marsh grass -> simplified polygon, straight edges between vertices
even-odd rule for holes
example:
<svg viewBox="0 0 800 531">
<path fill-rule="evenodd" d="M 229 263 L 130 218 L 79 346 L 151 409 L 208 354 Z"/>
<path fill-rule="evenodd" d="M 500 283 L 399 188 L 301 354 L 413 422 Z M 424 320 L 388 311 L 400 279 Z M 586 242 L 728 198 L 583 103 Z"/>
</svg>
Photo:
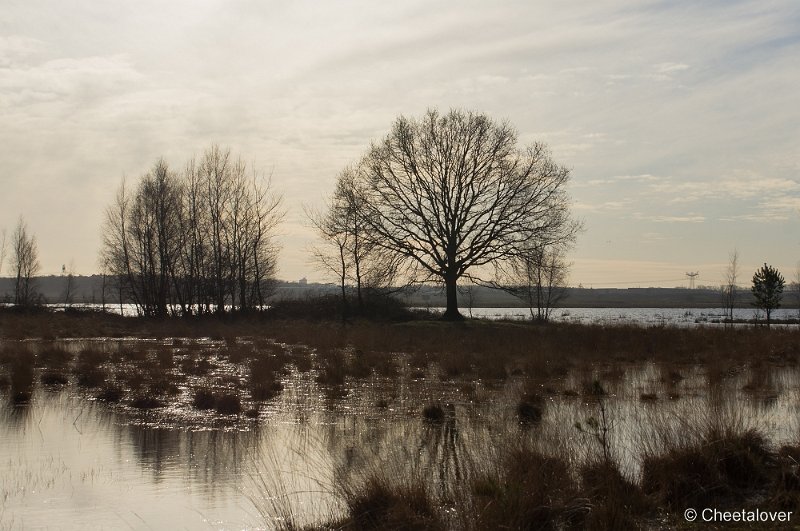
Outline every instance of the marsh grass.
<svg viewBox="0 0 800 531">
<path fill-rule="evenodd" d="M 430 424 L 440 424 L 444 422 L 446 416 L 445 409 L 440 404 L 436 403 L 434 404 L 430 404 L 424 407 L 422 411 L 422 417 L 424 421 Z"/>
<path fill-rule="evenodd" d="M 516 412 L 518 419 L 521 424 L 538 424 L 542 419 L 546 402 L 542 396 L 536 393 L 529 393 L 522 397 L 518 403 L 516 408 Z"/>
<path fill-rule="evenodd" d="M 104 351 L 96 349 L 84 349 L 79 352 L 73 369 L 78 385 L 88 388 L 94 388 L 99 387 L 106 381 L 108 374 L 103 364 L 109 360 L 109 355 Z"/>
<path fill-rule="evenodd" d="M 283 389 L 283 385 L 280 378 L 287 360 L 282 356 L 267 354 L 263 354 L 259 357 L 253 358 L 249 360 L 249 381 L 250 393 L 253 400 L 258 401 L 265 401 L 273 398 L 280 394 Z"/>
<path fill-rule="evenodd" d="M 63 369 L 69 366 L 75 356 L 71 351 L 65 348 L 56 346 L 49 346 L 38 350 L 37 359 L 39 366 L 50 369 Z"/>
<path fill-rule="evenodd" d="M 671 423 L 653 421 L 654 433 L 640 449 L 642 453 L 642 474 L 641 483 L 643 491 L 659 505 L 675 511 L 687 507 L 725 507 L 751 500 L 754 494 L 768 487 L 774 480 L 776 456 L 763 433 L 752 425 L 729 401 L 723 408 L 714 406 L 693 418 Z"/>
<path fill-rule="evenodd" d="M 99 400 L 110 403 L 115 403 L 121 401 L 124 396 L 124 390 L 118 386 L 112 385 L 106 385 L 95 397 Z"/>
<path fill-rule="evenodd" d="M 21 347 L 13 353 L 9 366 L 10 393 L 12 402 L 16 404 L 21 404 L 30 402 L 33 396 L 34 378 L 34 367 L 35 355 L 29 348 Z"/>
<path fill-rule="evenodd" d="M 522 446 L 505 450 L 505 454 L 501 459 L 499 467 L 491 473 L 483 473 L 471 480 L 469 493 L 473 499 L 470 505 L 474 512 L 474 529 L 555 529 L 565 527 L 577 527 L 584 521 L 588 511 L 587 504 L 581 499 L 568 462 L 563 458 L 547 455 L 533 448 Z"/>
<path fill-rule="evenodd" d="M 145 410 L 161 408 L 166 405 L 163 401 L 157 398 L 150 395 L 137 395 L 139 396 L 134 396 L 130 403 L 130 407 L 137 409 Z"/>
<path fill-rule="evenodd" d="M 218 414 L 225 415 L 239 415 L 242 411 L 241 401 L 238 394 L 227 392 L 228 393 L 223 393 L 215 397 L 214 404 L 214 409 Z"/>
<path fill-rule="evenodd" d="M 13 391 L 30 389 L 50 371 L 65 375 L 103 401 L 123 401 L 117 408 L 153 409 L 169 404 L 163 416 L 180 407 L 215 410 L 196 418 L 245 414 L 267 418 L 296 396 L 298 380 L 306 383 L 311 401 L 334 414 L 349 409 L 374 418 L 402 419 L 402 436 L 391 438 L 395 451 L 353 460 L 359 470 L 337 470 L 331 485 L 320 485 L 326 496 L 337 496 L 336 510 L 321 516 L 320 527 L 357 529 L 384 528 L 481 529 L 500 528 L 631 529 L 660 518 L 669 525 L 680 523 L 680 511 L 691 504 L 736 507 L 760 501 L 772 507 L 797 507 L 800 502 L 800 453 L 795 442 L 773 449 L 767 422 L 753 423 L 752 404 L 768 396 L 780 397 L 781 408 L 800 399 L 795 389 L 776 378 L 776 371 L 794 372 L 800 352 L 797 331 L 644 328 L 469 322 L 339 323 L 278 321 L 204 324 L 177 322 L 188 334 L 181 342 L 123 345 L 112 357 L 98 349 L 83 349 L 73 359 L 67 350 L 33 354 L 11 341 L 1 347 L 0 367 Z M 174 337 L 167 324 L 136 320 L 115 323 L 143 334 L 156 330 L 165 337 Z M 278 527 L 298 529 L 306 525 L 294 507 Z M 381 442 L 368 438 L 352 448 L 381 446 Z M 219 337 L 220 341 L 191 341 L 192 334 Z M 608 419 L 603 422 L 601 408 L 607 407 Z M 575 430 L 575 421 L 581 421 L 584 431 Z"/>
<path fill-rule="evenodd" d="M 215 397 L 212 391 L 205 389 L 199 389 L 195 391 L 192 403 L 195 408 L 199 410 L 209 410 L 214 408 L 215 402 Z"/>
<path fill-rule="evenodd" d="M 68 384 L 69 382 L 68 376 L 63 372 L 52 370 L 41 373 L 40 380 L 44 385 L 52 387 L 60 387 Z"/>
</svg>

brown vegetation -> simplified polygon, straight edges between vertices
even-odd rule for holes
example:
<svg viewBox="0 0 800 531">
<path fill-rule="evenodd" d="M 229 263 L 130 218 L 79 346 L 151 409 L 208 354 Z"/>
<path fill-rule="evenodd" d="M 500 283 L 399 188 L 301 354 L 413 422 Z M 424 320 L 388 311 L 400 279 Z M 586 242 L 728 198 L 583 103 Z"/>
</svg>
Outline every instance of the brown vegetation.
<svg viewBox="0 0 800 531">
<path fill-rule="evenodd" d="M 786 398 L 786 390 L 774 371 L 797 368 L 800 333 L 795 330 L 638 328 L 484 322 L 451 323 L 416 321 L 397 323 L 268 320 L 258 316 L 235 321 L 196 319 L 154 320 L 96 316 L 98 326 L 119 327 L 120 335 L 145 337 L 186 335 L 186 339 L 121 343 L 99 342 L 97 348 L 60 347 L 43 341 L 38 349 L 17 341 L 0 341 L 0 380 L 8 382 L 12 404 L 34 399 L 35 382 L 62 386 L 62 379 L 92 390 L 91 395 L 103 401 L 143 410 L 174 406 L 148 415 L 169 415 L 175 405 L 215 412 L 194 415 L 232 423 L 245 416 L 257 419 L 262 401 L 272 400 L 303 371 L 305 381 L 318 384 L 331 400 L 354 397 L 377 382 L 402 381 L 426 391 L 403 404 L 392 389 L 366 398 L 381 413 L 404 409 L 428 442 L 400 450 L 410 470 L 364 474 L 354 482 L 344 473 L 338 489 L 345 512 L 331 516 L 331 526 L 352 529 L 475 529 L 502 528 L 623 529 L 646 527 L 652 522 L 680 523 L 680 512 L 688 506 L 751 507 L 797 510 L 800 506 L 800 451 L 794 444 L 775 450 L 766 434 L 722 411 L 732 392 L 755 401 L 767 396 Z M 509 428 L 495 447 L 458 434 L 476 404 L 487 398 L 485 389 L 494 386 L 506 393 L 498 410 Z M 654 416 L 621 461 L 612 405 L 622 400 L 643 415 Z M 432 485 L 419 475 L 417 459 L 428 450 L 441 457 L 457 451 L 459 472 Z M 708 418 L 692 417 L 683 425 L 658 421 L 658 412 L 699 394 L 707 398 Z M 79 326 L 85 316 L 58 316 L 53 322 L 64 330 Z M 559 408 L 584 409 L 589 416 L 560 420 Z M 453 401 L 447 393 L 460 386 L 469 403 Z M 568 444 L 581 455 L 561 453 Z M 192 341 L 191 337 L 210 337 L 217 341 Z M 517 422 L 528 429 L 512 429 Z"/>
</svg>

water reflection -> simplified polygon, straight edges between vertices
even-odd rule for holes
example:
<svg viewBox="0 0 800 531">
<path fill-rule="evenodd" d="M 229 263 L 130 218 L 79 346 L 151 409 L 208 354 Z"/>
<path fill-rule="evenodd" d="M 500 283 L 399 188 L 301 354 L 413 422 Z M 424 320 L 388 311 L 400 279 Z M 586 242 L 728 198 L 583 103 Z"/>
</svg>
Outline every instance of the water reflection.
<svg viewBox="0 0 800 531">
<path fill-rule="evenodd" d="M 516 415 L 516 404 L 530 383 L 515 377 L 503 382 L 447 382 L 433 367 L 420 378 L 402 370 L 399 378 L 370 377 L 345 383 L 346 396 L 334 399 L 310 372 L 291 371 L 282 378 L 283 392 L 274 399 L 261 404 L 258 422 L 241 417 L 219 420 L 213 416 L 186 411 L 186 400 L 162 411 L 136 412 L 127 407 L 102 404 L 70 388 L 55 393 L 36 386 L 31 404 L 14 405 L 7 390 L 0 394 L 0 518 L 0 527 L 65 527 L 246 528 L 272 526 L 271 515 L 309 524 L 342 511 L 336 494 L 338 487 L 376 472 L 403 477 L 420 477 L 444 499 L 452 499 L 447 490 L 491 463 L 502 446 L 525 440 L 578 461 L 599 450 L 595 441 L 574 426 L 598 415 L 600 400 L 611 422 L 610 439 L 616 457 L 628 475 L 636 477 L 643 445 L 655 450 L 671 436 L 684 434 L 691 423 L 733 412 L 745 423 L 762 430 L 775 445 L 796 440 L 800 384 L 797 368 L 754 364 L 735 368 L 645 363 L 638 364 L 582 366 L 538 385 L 544 404 L 542 422 L 523 430 Z M 441 422 L 425 422 L 420 411 L 431 402 L 445 406 Z M 601 381 L 605 394 L 600 398 L 586 394 L 594 380 Z M 107 342 L 109 353 L 127 346 L 125 342 Z"/>
</svg>

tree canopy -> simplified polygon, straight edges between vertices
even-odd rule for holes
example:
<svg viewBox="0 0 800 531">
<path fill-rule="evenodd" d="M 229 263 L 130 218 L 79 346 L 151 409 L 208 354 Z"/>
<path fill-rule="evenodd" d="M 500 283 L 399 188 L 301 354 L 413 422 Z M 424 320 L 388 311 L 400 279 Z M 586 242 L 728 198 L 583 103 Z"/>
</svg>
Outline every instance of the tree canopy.
<svg viewBox="0 0 800 531">
<path fill-rule="evenodd" d="M 580 225 L 570 217 L 568 196 L 565 189 L 570 173 L 568 169 L 555 163 L 545 145 L 539 142 L 520 149 L 516 131 L 508 122 L 496 122 L 484 114 L 454 109 L 445 114 L 430 109 L 421 119 L 398 117 L 387 137 L 372 145 L 361 164 L 362 177 L 361 186 L 365 201 L 364 217 L 377 244 L 403 257 L 413 265 L 417 278 L 444 282 L 447 298 L 446 318 L 459 318 L 457 299 L 457 281 L 464 276 L 480 280 L 480 271 L 520 255 L 534 243 L 539 247 L 574 241 Z"/>
<path fill-rule="evenodd" d="M 773 310 L 779 308 L 785 284 L 784 277 L 777 269 L 765 264 L 754 273 L 752 281 L 752 292 L 756 300 L 755 305 L 766 313 L 767 326 L 770 327 L 771 314 Z"/>
</svg>

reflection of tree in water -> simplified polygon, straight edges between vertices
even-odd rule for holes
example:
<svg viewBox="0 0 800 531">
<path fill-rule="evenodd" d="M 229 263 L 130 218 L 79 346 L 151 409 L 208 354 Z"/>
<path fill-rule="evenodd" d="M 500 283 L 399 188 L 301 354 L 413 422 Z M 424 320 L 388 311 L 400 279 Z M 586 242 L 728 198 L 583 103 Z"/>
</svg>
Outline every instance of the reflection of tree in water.
<svg viewBox="0 0 800 531">
<path fill-rule="evenodd" d="M 380 474 L 391 480 L 419 478 L 437 494 L 447 496 L 450 490 L 470 475 L 468 452 L 466 448 L 455 406 L 448 404 L 444 407 L 445 413 L 441 422 L 431 423 L 415 419 L 399 422 L 388 423 L 366 419 L 357 415 L 349 416 L 337 426 L 331 426 L 327 439 L 330 452 L 336 462 L 336 483 L 345 484 L 371 474 Z"/>
<path fill-rule="evenodd" d="M 32 420 L 31 413 L 32 403 L 16 403 L 10 398 L 2 401 L 0 416 L 0 426 L 6 427 L 13 430 L 23 431 L 29 428 Z"/>
<path fill-rule="evenodd" d="M 420 466 L 438 480 L 428 483 L 447 495 L 448 488 L 460 483 L 466 471 L 461 456 L 464 452 L 463 442 L 458 429 L 455 406 L 447 403 L 444 408 L 444 417 L 440 423 L 426 423 L 422 433 L 422 437 L 418 450 L 420 458 Z"/>
<path fill-rule="evenodd" d="M 140 466 L 144 469 L 152 471 L 154 482 L 159 482 L 166 476 L 178 476 L 188 482 L 200 485 L 204 491 L 213 498 L 218 491 L 235 487 L 247 466 L 247 460 L 252 454 L 251 448 L 257 445 L 259 434 L 257 430 L 247 432 L 211 430 L 199 431 L 183 429 L 129 425 L 121 427 L 132 446 Z"/>
</svg>

